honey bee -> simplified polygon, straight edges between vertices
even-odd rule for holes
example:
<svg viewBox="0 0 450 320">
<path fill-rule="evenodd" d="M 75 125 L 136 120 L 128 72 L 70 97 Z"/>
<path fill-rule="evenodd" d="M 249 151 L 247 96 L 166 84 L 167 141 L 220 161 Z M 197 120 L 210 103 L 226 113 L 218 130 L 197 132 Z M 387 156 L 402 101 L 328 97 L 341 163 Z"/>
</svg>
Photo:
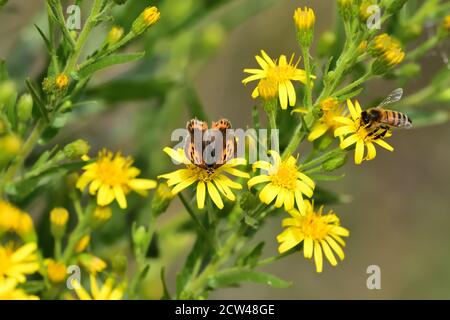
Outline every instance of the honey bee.
<svg viewBox="0 0 450 320">
<path fill-rule="evenodd" d="M 226 131 L 232 128 L 231 122 L 226 119 L 221 119 L 216 122 L 212 122 L 212 127 L 208 131 L 208 125 L 206 122 L 195 119 L 188 121 L 186 127 L 188 131 L 189 135 L 185 148 L 186 154 L 191 163 L 206 170 L 210 175 L 218 168 L 236 156 L 235 153 L 237 149 L 235 135 Z"/>
<path fill-rule="evenodd" d="M 361 112 L 361 126 L 369 130 L 368 136 L 375 136 L 372 138 L 376 139 L 384 137 L 393 127 L 410 129 L 412 126 L 412 121 L 406 114 L 396 111 L 385 109 L 383 107 L 389 104 L 394 103 L 400 100 L 403 94 L 403 89 L 398 88 L 391 93 L 376 107 Z"/>
</svg>

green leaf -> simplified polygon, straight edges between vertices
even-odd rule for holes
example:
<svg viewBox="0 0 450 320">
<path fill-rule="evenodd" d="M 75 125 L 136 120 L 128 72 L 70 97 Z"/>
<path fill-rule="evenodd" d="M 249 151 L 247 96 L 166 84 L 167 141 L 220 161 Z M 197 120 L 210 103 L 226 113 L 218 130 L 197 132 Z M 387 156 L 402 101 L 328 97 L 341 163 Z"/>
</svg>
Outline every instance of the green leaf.
<svg viewBox="0 0 450 320">
<path fill-rule="evenodd" d="M 178 273 L 176 281 L 176 291 L 178 299 L 183 293 L 184 289 L 187 282 L 190 278 L 195 265 L 199 259 L 201 259 L 204 247 L 205 247 L 206 243 L 202 237 L 197 237 L 197 239 L 187 258 L 186 262 L 182 270 Z"/>
<path fill-rule="evenodd" d="M 144 56 L 145 52 L 137 52 L 139 53 L 125 54 L 118 54 L 107 56 L 96 61 L 82 68 L 78 71 L 77 76 L 80 80 L 86 78 L 90 76 L 95 72 L 114 65 L 121 64 L 137 60 Z"/>
<path fill-rule="evenodd" d="M 316 187 L 314 191 L 314 200 L 315 204 L 321 205 L 342 203 L 347 203 L 350 201 L 350 197 L 346 195 L 341 195 L 335 192 L 325 189 L 321 187 Z"/>
<path fill-rule="evenodd" d="M 164 265 L 161 269 L 161 273 L 160 274 L 161 280 L 163 287 L 163 293 L 162 300 L 171 300 L 171 296 L 168 290 L 167 285 L 165 279 L 165 269 Z"/>
<path fill-rule="evenodd" d="M 48 111 L 43 100 L 40 95 L 38 90 L 35 87 L 30 78 L 26 78 L 26 85 L 31 95 L 32 95 L 34 104 L 32 105 L 37 107 L 39 115 L 43 118 L 44 118 L 47 123 L 49 122 L 48 113 Z"/>
<path fill-rule="evenodd" d="M 247 266 L 251 268 L 253 268 L 256 266 L 259 259 L 262 253 L 265 243 L 263 242 L 259 242 L 254 248 L 248 252 L 246 252 L 239 257 L 236 262 L 236 265 L 242 267 Z"/>
<path fill-rule="evenodd" d="M 412 121 L 413 125 L 413 128 L 424 127 L 429 126 L 446 123 L 449 119 L 449 112 L 440 110 L 438 111 L 430 111 L 432 110 L 422 111 L 413 110 L 407 111 L 405 109 L 405 112 Z"/>
<path fill-rule="evenodd" d="M 45 35 L 43 31 L 35 24 L 34 25 L 35 27 L 43 39 L 49 53 L 51 53 L 51 46 L 50 42 L 46 36 Z"/>
<path fill-rule="evenodd" d="M 247 270 L 238 268 L 223 271 L 212 277 L 208 278 L 208 285 L 214 289 L 228 287 L 232 286 L 236 286 L 243 282 L 251 282 L 265 284 L 277 288 L 286 288 L 291 286 L 291 282 L 288 282 L 277 277 L 266 273 L 251 270 Z"/>
<path fill-rule="evenodd" d="M 102 98 L 108 102 L 119 102 L 128 101 L 147 100 L 156 97 L 161 97 L 175 84 L 173 81 L 166 79 L 147 79 L 143 80 L 139 79 L 120 79 L 87 89 L 87 92 L 88 97 L 97 99 Z"/>
<path fill-rule="evenodd" d="M 350 99 L 358 95 L 362 92 L 364 88 L 359 88 L 346 94 L 342 95 L 338 97 L 339 100 L 344 101 L 348 99 Z"/>
</svg>

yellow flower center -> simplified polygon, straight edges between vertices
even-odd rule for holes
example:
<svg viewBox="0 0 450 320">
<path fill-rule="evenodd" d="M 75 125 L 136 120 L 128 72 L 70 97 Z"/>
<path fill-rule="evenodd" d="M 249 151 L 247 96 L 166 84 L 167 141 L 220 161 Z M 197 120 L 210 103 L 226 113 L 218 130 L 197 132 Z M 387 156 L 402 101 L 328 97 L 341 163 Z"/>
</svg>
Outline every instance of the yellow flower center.
<svg viewBox="0 0 450 320">
<path fill-rule="evenodd" d="M 327 235 L 328 235 L 331 228 L 331 225 L 327 223 L 323 216 L 313 213 L 315 212 L 311 212 L 306 215 L 302 224 L 300 227 L 305 236 L 309 236 L 314 240 L 324 240 Z"/>
<path fill-rule="evenodd" d="M 296 70 L 295 66 L 292 65 L 292 62 L 289 63 L 285 65 L 277 65 L 273 67 L 270 67 L 267 71 L 267 78 L 273 82 L 278 83 L 284 82 L 291 79 L 295 76 Z"/>
<path fill-rule="evenodd" d="M 192 176 L 195 176 L 198 181 L 208 182 L 213 181 L 217 174 L 216 170 L 211 168 L 206 170 L 197 166 L 193 165 L 189 165 L 189 168 L 192 172 Z"/>
<path fill-rule="evenodd" d="M 96 163 L 95 177 L 100 180 L 104 184 L 111 186 L 125 186 L 130 179 L 129 171 L 132 164 L 132 158 L 125 158 L 118 154 L 113 158 L 113 154 L 109 152 L 105 152 L 100 155 Z"/>
<path fill-rule="evenodd" d="M 297 180 L 297 168 L 295 163 L 289 163 L 285 161 L 281 163 L 276 171 L 271 175 L 273 184 L 280 187 L 292 190 L 295 189 Z"/>
</svg>

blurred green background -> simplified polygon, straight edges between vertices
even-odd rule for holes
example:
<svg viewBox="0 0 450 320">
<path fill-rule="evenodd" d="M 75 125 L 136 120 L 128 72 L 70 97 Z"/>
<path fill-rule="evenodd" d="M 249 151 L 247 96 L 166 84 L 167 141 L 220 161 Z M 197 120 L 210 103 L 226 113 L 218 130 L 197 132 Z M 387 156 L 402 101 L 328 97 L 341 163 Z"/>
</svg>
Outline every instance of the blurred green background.
<svg viewBox="0 0 450 320">
<path fill-rule="evenodd" d="M 316 37 L 326 30 L 334 29 L 335 1 L 249 0 L 226 1 L 168 0 L 156 2 L 162 12 L 161 21 L 142 42 L 127 50 L 137 50 L 143 46 L 150 52 L 139 66 L 128 65 L 103 72 L 93 79 L 91 100 L 102 88 L 103 84 L 118 77 L 126 81 L 160 79 L 180 83 L 163 99 L 156 94 L 138 99 L 118 99 L 114 96 L 105 95 L 104 103 L 84 106 L 72 116 L 67 127 L 57 136 L 55 143 L 81 138 L 88 139 L 95 151 L 104 146 L 134 155 L 147 176 L 154 176 L 172 167 L 161 151 L 162 147 L 170 143 L 170 131 L 185 124 L 193 104 L 179 91 L 195 88 L 199 98 L 211 120 L 226 116 L 236 128 L 251 125 L 251 108 L 255 102 L 250 96 L 253 85 L 245 87 L 241 84 L 244 68 L 257 66 L 253 56 L 263 49 L 273 57 L 283 54 L 299 53 L 292 18 L 295 7 L 309 5 L 316 11 Z M 409 131 L 396 131 L 390 142 L 395 148 L 394 154 L 380 149 L 375 160 L 356 167 L 351 161 L 339 171 L 346 173 L 346 178 L 336 182 L 324 182 L 323 186 L 350 197 L 351 202 L 332 206 L 351 233 L 345 251 L 347 258 L 336 267 L 325 266 L 323 274 L 316 274 L 312 261 L 305 260 L 301 254 L 290 256 L 265 269 L 285 279 L 294 281 L 290 289 L 276 289 L 260 285 L 245 284 L 239 288 L 225 289 L 211 294 L 210 298 L 283 299 L 450 299 L 450 125 L 443 124 Z M 0 57 L 8 59 L 9 70 L 19 82 L 27 73 L 37 78 L 47 62 L 42 42 L 31 23 L 44 24 L 43 1 L 12 1 L 0 13 Z M 406 96 L 427 85 L 435 72 L 446 66 L 439 51 L 422 58 L 422 74 L 404 88 Z M 398 86 L 395 82 L 380 79 L 370 82 L 359 99 L 363 107 L 375 98 L 386 95 Z M 259 236 L 267 241 L 265 255 L 277 254 L 275 237 L 281 230 L 281 216 L 267 222 Z M 148 2 L 128 0 L 127 10 L 118 7 L 116 23 L 128 24 Z M 381 269 L 381 290 L 369 290 L 366 286 L 368 265 L 378 265 Z M 202 10 L 210 6 L 215 10 L 207 14 L 193 15 L 191 24 L 184 24 L 177 19 L 195 11 L 201 1 Z M 173 289 L 176 270 L 184 260 L 183 255 L 168 270 L 168 283 Z M 30 209 L 37 217 L 43 211 L 41 202 L 30 204 Z M 169 217 L 181 209 L 176 200 L 165 215 Z M 96 42 L 102 41 L 107 30 L 99 28 Z M 158 124 L 154 119 L 166 119 Z M 165 39 L 159 39 L 161 32 Z"/>
</svg>

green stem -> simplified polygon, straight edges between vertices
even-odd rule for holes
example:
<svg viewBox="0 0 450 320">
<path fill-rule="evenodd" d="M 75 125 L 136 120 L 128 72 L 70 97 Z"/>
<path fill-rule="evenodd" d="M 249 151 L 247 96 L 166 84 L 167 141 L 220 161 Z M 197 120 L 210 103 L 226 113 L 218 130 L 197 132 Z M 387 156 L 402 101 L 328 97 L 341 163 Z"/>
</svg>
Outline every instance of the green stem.
<svg viewBox="0 0 450 320">
<path fill-rule="evenodd" d="M 334 149 L 329 151 L 317 157 L 312 160 L 305 163 L 301 164 L 300 168 L 303 170 L 303 169 L 314 166 L 318 164 L 320 164 L 327 160 L 331 158 L 335 155 L 335 153 L 340 151 L 340 148 L 336 148 Z"/>
<path fill-rule="evenodd" d="M 424 55 L 430 50 L 438 45 L 440 40 L 438 36 L 433 36 L 435 37 L 430 38 L 419 46 L 410 52 L 406 55 L 406 60 L 409 61 L 414 61 L 420 58 Z"/>
<path fill-rule="evenodd" d="M 306 131 L 302 130 L 304 125 L 302 120 L 296 127 L 291 140 L 290 141 L 288 145 L 285 149 L 282 155 L 283 160 L 284 159 L 290 156 L 296 149 L 300 143 L 305 137 L 306 135 Z"/>
<path fill-rule="evenodd" d="M 301 47 L 303 58 L 306 75 L 306 82 L 305 89 L 306 101 L 308 110 L 312 109 L 312 92 L 311 77 L 310 56 L 309 52 L 309 48 L 303 46 Z"/>
<path fill-rule="evenodd" d="M 372 75 L 371 70 L 364 75 L 358 79 L 339 90 L 334 93 L 335 96 L 339 96 L 344 94 L 368 80 Z"/>
<path fill-rule="evenodd" d="M 31 133 L 23 145 L 19 153 L 16 157 L 14 161 L 9 167 L 5 173 L 0 183 L 0 195 L 1 195 L 6 184 L 8 184 L 15 176 L 17 172 L 22 166 L 25 161 L 34 148 L 46 126 L 46 122 L 40 119 L 35 126 Z"/>
<path fill-rule="evenodd" d="M 63 73 L 68 74 L 74 71 L 77 62 L 88 37 L 92 30 L 95 25 L 96 19 L 100 12 L 103 1 L 101 0 L 95 0 L 95 1 L 92 7 L 91 12 L 82 31 L 81 32 L 76 42 L 75 47 L 73 52 L 70 56 L 64 69 Z"/>
<path fill-rule="evenodd" d="M 54 247 L 55 253 L 55 258 L 58 262 L 61 258 L 62 250 L 62 246 L 61 239 L 55 239 L 55 249 Z"/>
</svg>

